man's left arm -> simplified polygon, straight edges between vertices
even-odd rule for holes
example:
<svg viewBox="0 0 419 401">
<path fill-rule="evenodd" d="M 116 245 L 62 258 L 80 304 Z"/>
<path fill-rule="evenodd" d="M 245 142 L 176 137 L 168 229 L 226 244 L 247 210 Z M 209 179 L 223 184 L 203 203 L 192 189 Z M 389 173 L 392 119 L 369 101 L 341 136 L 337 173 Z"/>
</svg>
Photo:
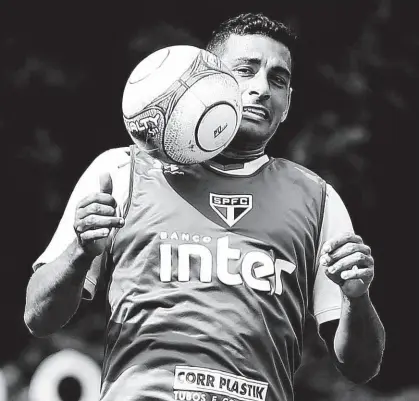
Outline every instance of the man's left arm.
<svg viewBox="0 0 419 401">
<path fill-rule="evenodd" d="M 335 360 L 336 365 L 345 376 L 352 381 L 358 383 L 367 382 L 379 372 L 385 343 L 385 333 L 383 325 L 369 297 L 369 288 L 374 276 L 374 260 L 371 254 L 371 249 L 365 245 L 360 237 L 352 232 L 336 235 L 336 236 L 327 240 L 323 245 L 320 252 L 320 264 L 324 269 L 326 276 L 340 287 L 342 299 L 340 317 L 337 327 L 333 327 L 333 322 L 327 322 L 321 325 L 320 332 Z"/>
</svg>

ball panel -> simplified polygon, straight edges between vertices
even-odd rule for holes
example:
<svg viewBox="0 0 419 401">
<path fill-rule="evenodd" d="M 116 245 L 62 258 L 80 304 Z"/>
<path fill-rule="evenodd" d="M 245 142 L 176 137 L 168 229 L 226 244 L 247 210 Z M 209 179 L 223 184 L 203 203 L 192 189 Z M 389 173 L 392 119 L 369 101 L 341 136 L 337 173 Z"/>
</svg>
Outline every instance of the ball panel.
<svg viewBox="0 0 419 401">
<path fill-rule="evenodd" d="M 193 93 L 186 90 L 182 97 L 179 98 L 171 114 L 166 127 L 163 139 L 163 147 L 170 158 L 179 163 L 184 164 L 198 162 L 195 160 L 200 160 L 202 151 L 197 145 L 195 139 L 195 134 L 196 125 L 202 115 L 205 111 L 205 106 L 197 99 Z"/>
<path fill-rule="evenodd" d="M 151 74 L 156 72 L 162 65 L 170 54 L 170 48 L 165 48 L 155 52 L 140 62 L 137 66 L 132 72 L 128 80 L 128 83 L 133 84 L 137 83 L 142 80 L 150 76 Z"/>
<path fill-rule="evenodd" d="M 126 128 L 134 142 L 142 149 L 148 152 L 151 152 L 160 149 L 163 138 L 165 127 L 165 120 L 164 111 L 156 107 L 150 107 L 152 108 L 147 108 L 137 115 L 132 118 L 124 118 Z"/>
<path fill-rule="evenodd" d="M 238 85 L 232 76 L 224 73 L 213 73 L 204 77 L 203 77 L 192 85 L 190 89 L 195 95 L 198 98 L 208 107 L 215 103 L 222 102 L 227 102 L 232 104 L 237 109 L 242 110 L 241 94 Z"/>
<path fill-rule="evenodd" d="M 222 103 L 214 105 L 203 114 L 196 128 L 196 140 L 199 147 L 206 152 L 216 151 L 230 142 L 237 130 L 237 114 L 234 108 L 229 103 Z"/>
<path fill-rule="evenodd" d="M 207 69 L 212 69 L 227 74 L 233 78 L 233 80 L 237 82 L 233 76 L 232 77 L 231 72 L 226 65 L 222 62 L 220 58 L 210 52 L 205 50 L 201 50 L 200 56 L 202 60 L 201 65 L 206 67 L 204 68 Z"/>
<path fill-rule="evenodd" d="M 189 69 L 199 53 L 200 49 L 190 46 L 173 46 L 167 49 L 161 49 L 156 52 L 167 56 L 159 67 L 141 80 L 131 83 L 131 74 L 125 87 L 122 102 L 122 110 L 125 117 L 130 118 L 149 105 L 158 97 L 165 93 L 167 90 L 175 82 Z M 143 60 L 142 60 L 134 70 L 135 74 L 141 74 L 143 62 L 147 66 L 149 58 L 154 58 L 154 53 Z M 157 60 L 162 56 L 157 55 Z M 152 66 L 153 61 L 149 62 Z"/>
<path fill-rule="evenodd" d="M 202 79 L 207 76 L 212 75 L 226 74 L 237 84 L 237 82 L 228 69 L 224 64 L 222 64 L 221 60 L 211 53 L 204 50 L 201 50 L 197 55 L 197 56 L 186 72 L 182 75 L 181 79 L 186 85 L 190 86 L 194 85 L 197 81 Z"/>
</svg>

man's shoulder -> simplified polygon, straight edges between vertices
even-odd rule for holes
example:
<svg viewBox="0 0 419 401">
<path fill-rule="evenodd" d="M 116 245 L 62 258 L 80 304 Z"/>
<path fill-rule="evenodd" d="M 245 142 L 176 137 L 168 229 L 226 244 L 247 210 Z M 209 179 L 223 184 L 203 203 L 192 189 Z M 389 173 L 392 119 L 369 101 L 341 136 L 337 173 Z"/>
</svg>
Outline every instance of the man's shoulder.
<svg viewBox="0 0 419 401">
<path fill-rule="evenodd" d="M 83 181 L 83 187 L 87 191 L 91 192 L 92 188 L 92 182 L 98 185 L 100 175 L 104 173 L 109 173 L 112 179 L 113 189 L 112 194 L 117 201 L 117 205 L 123 205 L 125 202 L 129 192 L 131 164 L 131 147 L 119 147 L 117 148 L 112 148 L 102 152 L 95 158 L 89 167 L 87 174 L 88 180 Z"/>
<path fill-rule="evenodd" d="M 79 186 L 81 185 L 87 189 L 85 190 L 91 190 L 91 182 L 98 182 L 98 178 L 104 173 L 109 173 L 111 176 L 113 181 L 127 181 L 126 177 L 129 177 L 130 171 L 130 162 L 131 158 L 130 155 L 131 151 L 129 147 L 122 147 L 118 148 L 114 148 L 104 151 L 96 156 L 87 168 L 84 173 L 81 180 L 79 182 Z"/>
<path fill-rule="evenodd" d="M 99 154 L 96 158 L 93 163 L 104 167 L 108 169 L 117 169 L 125 165 L 129 164 L 131 155 L 131 151 L 130 147 L 120 147 L 116 148 L 112 148 L 105 151 Z"/>
<path fill-rule="evenodd" d="M 308 180 L 317 184 L 322 185 L 325 183 L 325 180 L 316 173 L 304 166 L 293 161 L 287 159 L 281 158 L 274 158 L 274 162 L 282 169 L 286 169 L 287 173 L 292 176 L 293 180 Z"/>
</svg>

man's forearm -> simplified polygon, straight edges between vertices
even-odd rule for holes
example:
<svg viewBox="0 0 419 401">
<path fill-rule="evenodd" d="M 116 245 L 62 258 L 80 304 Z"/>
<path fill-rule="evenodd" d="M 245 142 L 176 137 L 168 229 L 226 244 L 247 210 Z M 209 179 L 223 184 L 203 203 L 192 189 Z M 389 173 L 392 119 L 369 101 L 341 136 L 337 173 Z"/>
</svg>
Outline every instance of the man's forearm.
<svg viewBox="0 0 419 401">
<path fill-rule="evenodd" d="M 47 336 L 66 324 L 77 310 L 81 299 L 85 277 L 92 261 L 92 257 L 87 255 L 74 241 L 56 260 L 40 267 L 31 277 L 27 287 L 26 301 L 24 318 L 25 322 L 31 333 L 37 336 Z"/>
<path fill-rule="evenodd" d="M 358 383 L 367 381 L 374 377 L 379 371 L 385 344 L 385 333 L 384 328 L 370 299 L 368 293 L 356 298 L 348 299 L 345 295 L 343 299 L 341 316 L 334 340 L 334 348 L 337 361 L 337 365 L 344 375 L 351 380 Z"/>
</svg>

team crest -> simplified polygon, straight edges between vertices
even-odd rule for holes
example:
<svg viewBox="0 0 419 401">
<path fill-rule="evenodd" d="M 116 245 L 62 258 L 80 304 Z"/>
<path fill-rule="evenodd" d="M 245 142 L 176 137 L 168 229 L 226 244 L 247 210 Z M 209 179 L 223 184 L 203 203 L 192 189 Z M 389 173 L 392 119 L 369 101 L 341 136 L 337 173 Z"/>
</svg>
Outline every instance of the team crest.
<svg viewBox="0 0 419 401">
<path fill-rule="evenodd" d="M 219 215 L 221 219 L 225 222 L 231 227 L 235 224 L 247 214 L 252 208 L 252 195 L 222 195 L 218 194 L 210 193 L 210 205 L 213 210 Z"/>
</svg>

